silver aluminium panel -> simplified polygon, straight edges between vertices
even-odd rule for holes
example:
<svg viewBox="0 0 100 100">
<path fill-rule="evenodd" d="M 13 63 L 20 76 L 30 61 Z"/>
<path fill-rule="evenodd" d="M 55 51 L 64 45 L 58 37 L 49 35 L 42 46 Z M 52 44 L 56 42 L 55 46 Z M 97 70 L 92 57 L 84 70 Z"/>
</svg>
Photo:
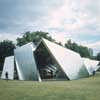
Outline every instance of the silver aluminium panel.
<svg viewBox="0 0 100 100">
<path fill-rule="evenodd" d="M 14 56 L 9 56 L 11 57 L 6 57 L 5 60 L 2 73 L 1 75 L 1 79 L 6 79 L 6 71 L 8 74 L 8 79 L 13 80 L 14 78 Z"/>
<path fill-rule="evenodd" d="M 19 80 L 33 80 L 37 81 L 40 80 L 39 74 L 37 68 L 35 61 L 34 54 L 34 49 L 35 51 L 33 44 L 34 43 L 29 43 L 16 49 L 15 50 L 14 52 L 15 56 L 15 60 L 18 74 Z"/>
<path fill-rule="evenodd" d="M 100 66 L 98 66 L 99 62 L 100 61 L 93 60 L 86 58 L 82 58 L 84 62 L 84 64 L 86 67 L 89 73 L 89 75 L 93 75 L 93 71 L 97 71 Z"/>
</svg>

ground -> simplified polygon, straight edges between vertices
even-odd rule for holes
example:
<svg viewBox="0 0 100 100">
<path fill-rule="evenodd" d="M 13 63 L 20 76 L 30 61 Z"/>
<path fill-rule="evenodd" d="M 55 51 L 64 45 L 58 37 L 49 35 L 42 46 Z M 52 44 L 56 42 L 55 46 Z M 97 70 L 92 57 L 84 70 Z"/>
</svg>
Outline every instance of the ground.
<svg viewBox="0 0 100 100">
<path fill-rule="evenodd" d="M 87 78 L 79 79 L 81 80 L 65 81 L 53 81 L 41 82 L 25 81 L 8 81 L 8 82 L 4 80 L 0 80 L 0 100 L 100 100 L 100 73 L 97 73 L 95 76 Z"/>
</svg>

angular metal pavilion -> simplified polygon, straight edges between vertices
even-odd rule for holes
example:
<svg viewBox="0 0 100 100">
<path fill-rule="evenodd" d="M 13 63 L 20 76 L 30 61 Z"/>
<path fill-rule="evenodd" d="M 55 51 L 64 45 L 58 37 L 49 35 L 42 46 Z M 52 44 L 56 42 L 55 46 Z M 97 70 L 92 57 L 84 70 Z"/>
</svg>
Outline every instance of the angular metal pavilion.
<svg viewBox="0 0 100 100">
<path fill-rule="evenodd" d="M 41 44 L 42 42 L 47 49 L 49 53 L 50 52 L 51 54 L 59 65 L 63 72 L 66 76 L 66 78 L 67 76 L 69 80 L 78 79 L 84 77 L 88 77 L 89 75 L 89 74 L 85 66 L 84 65 L 83 61 L 79 54 L 68 49 L 64 47 L 60 46 L 59 45 L 49 41 L 45 39 L 42 39 Z"/>
<path fill-rule="evenodd" d="M 62 78 L 71 80 L 76 79 L 82 78 L 84 77 L 88 77 L 89 75 L 89 73 L 84 64 L 83 60 L 78 53 L 77 53 L 59 45 L 55 43 L 49 41 L 43 38 L 40 42 L 38 46 L 35 46 L 32 42 L 27 44 L 20 47 L 17 47 L 14 51 L 14 57 L 10 57 L 6 58 L 5 61 L 4 68 L 2 74 L 2 78 L 5 78 L 5 73 L 6 71 L 10 72 L 9 75 L 11 74 L 12 75 L 8 77 L 11 79 L 14 79 L 14 59 L 15 57 L 15 65 L 17 72 L 19 80 L 28 80 L 41 81 L 40 69 L 39 69 L 36 57 L 38 52 L 40 52 L 39 49 L 40 48 L 42 49 L 45 48 L 49 55 L 47 56 L 50 56 L 52 61 L 57 65 L 57 67 L 59 70 L 56 78 Z M 47 66 L 48 66 L 46 70 L 55 70 L 57 69 L 52 67 L 56 65 L 52 65 L 48 64 Z M 39 61 L 41 57 L 39 56 L 38 55 L 39 59 L 38 59 Z M 44 48 L 41 48 L 41 43 L 43 47 Z M 47 60 L 48 58 L 49 57 L 44 58 Z M 45 60 L 43 59 L 41 60 L 43 61 Z M 43 56 L 45 55 L 43 54 L 42 54 Z M 42 66 L 45 67 L 47 67 L 46 66 Z M 9 66 L 9 70 L 8 68 Z M 51 69 L 50 67 L 51 66 Z"/>
</svg>

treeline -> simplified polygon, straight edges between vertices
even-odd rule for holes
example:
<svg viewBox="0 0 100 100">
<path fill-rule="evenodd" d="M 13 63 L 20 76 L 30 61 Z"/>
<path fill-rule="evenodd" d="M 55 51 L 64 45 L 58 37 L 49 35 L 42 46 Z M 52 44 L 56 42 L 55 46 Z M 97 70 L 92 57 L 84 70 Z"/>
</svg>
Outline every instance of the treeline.
<svg viewBox="0 0 100 100">
<path fill-rule="evenodd" d="M 5 41 L 0 42 L 0 70 L 2 70 L 4 62 L 5 57 L 10 56 L 14 54 L 15 45 L 12 41 L 8 40 L 3 40 Z"/>
<path fill-rule="evenodd" d="M 93 50 L 87 47 L 80 45 L 76 44 L 78 43 L 72 42 L 70 41 L 72 40 L 68 40 L 66 44 L 65 42 L 65 47 L 74 51 L 80 54 L 81 57 L 84 57 L 92 59 L 93 57 Z"/>
<path fill-rule="evenodd" d="M 22 34 L 24 35 L 20 38 L 18 38 L 16 39 L 17 43 L 18 44 L 14 44 L 12 41 L 8 40 L 5 40 L 1 42 L 0 43 L 0 70 L 2 70 L 3 66 L 2 68 L 4 61 L 5 57 L 10 56 L 14 54 L 14 50 L 16 46 L 21 46 L 28 43 L 29 42 L 34 42 L 36 46 L 42 37 L 48 39 L 50 41 L 55 42 L 55 43 L 60 45 L 63 46 L 61 42 L 57 42 L 56 40 L 51 37 L 49 33 L 40 31 L 33 32 L 29 32 L 29 31 Z M 74 51 L 80 54 L 81 57 L 85 57 L 93 59 L 100 60 L 100 53 L 98 53 L 96 57 L 93 57 L 93 53 L 92 49 L 90 49 L 87 47 L 80 45 L 79 45 L 76 43 L 71 42 L 71 40 L 69 40 L 65 43 L 64 47 L 65 47 Z"/>
</svg>

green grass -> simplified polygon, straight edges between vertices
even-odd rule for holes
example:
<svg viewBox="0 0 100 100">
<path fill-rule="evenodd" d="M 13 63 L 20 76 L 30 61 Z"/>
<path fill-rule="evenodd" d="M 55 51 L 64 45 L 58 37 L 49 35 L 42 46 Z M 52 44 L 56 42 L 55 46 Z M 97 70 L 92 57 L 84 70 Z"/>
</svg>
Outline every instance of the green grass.
<svg viewBox="0 0 100 100">
<path fill-rule="evenodd" d="M 40 82 L 26 81 L 8 81 L 8 82 L 4 80 L 0 80 L 0 100 L 100 100 L 100 73 L 99 73 L 95 75 L 97 76 L 82 79 L 78 80 L 68 81 L 52 81 L 44 82 L 38 83 Z"/>
</svg>

